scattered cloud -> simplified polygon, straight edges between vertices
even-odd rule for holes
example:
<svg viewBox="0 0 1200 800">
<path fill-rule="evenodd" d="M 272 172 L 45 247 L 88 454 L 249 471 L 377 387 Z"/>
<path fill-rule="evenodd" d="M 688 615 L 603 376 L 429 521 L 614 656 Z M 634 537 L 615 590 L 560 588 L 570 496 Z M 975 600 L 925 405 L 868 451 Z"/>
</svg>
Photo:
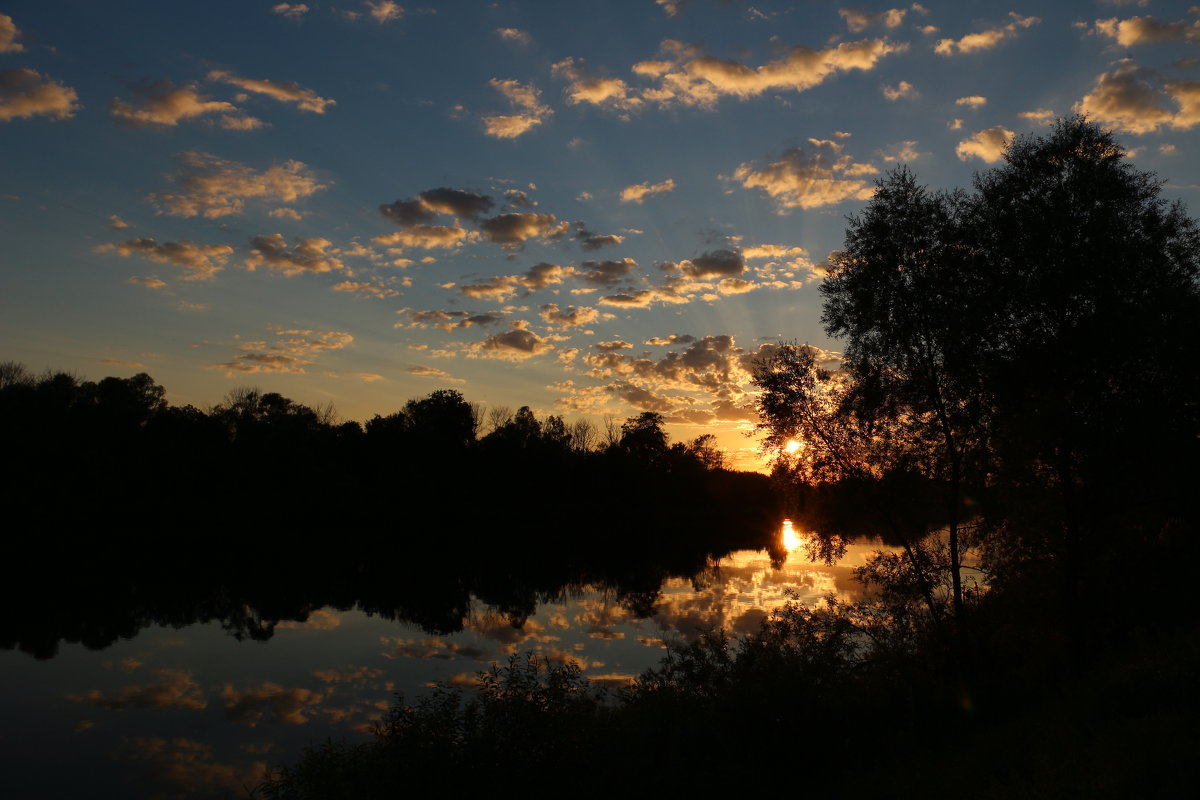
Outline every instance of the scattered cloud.
<svg viewBox="0 0 1200 800">
<path fill-rule="evenodd" d="M 619 260 L 610 260 L 600 261 L 590 260 L 582 262 L 576 272 L 579 277 L 588 283 L 599 286 L 613 286 L 632 273 L 638 264 L 631 258 L 626 257 Z"/>
<path fill-rule="evenodd" d="M 984 106 L 987 102 L 987 98 L 979 95 L 973 95 L 971 96 L 966 96 L 956 99 L 955 104 L 961 106 L 965 106 L 974 109 Z"/>
<path fill-rule="evenodd" d="M 1151 16 L 1135 17 L 1123 20 L 1115 18 L 1095 21 L 1094 33 L 1114 40 L 1118 46 L 1126 47 L 1175 41 L 1200 42 L 1200 20 L 1190 22 L 1182 20 L 1167 22 L 1157 20 Z"/>
<path fill-rule="evenodd" d="M 138 127 L 156 126 L 165 127 L 174 127 L 183 122 L 214 114 L 225 115 L 234 120 L 241 110 L 230 102 L 208 99 L 194 84 L 176 88 L 170 80 L 162 80 L 143 88 L 134 89 L 139 101 L 132 103 L 114 97 L 108 104 L 114 119 Z"/>
<path fill-rule="evenodd" d="M 978 132 L 971 136 L 959 142 L 955 151 L 960 160 L 966 161 L 972 158 L 978 158 L 987 163 L 994 163 L 1000 160 L 1008 144 L 1014 136 L 1013 132 L 999 125 Z"/>
<path fill-rule="evenodd" d="M 889 29 L 897 28 L 902 24 L 909 9 L 894 9 L 873 13 L 868 13 L 855 8 L 839 9 L 838 13 L 846 22 L 848 30 L 853 33 L 858 33 L 875 24 L 879 24 Z"/>
<path fill-rule="evenodd" d="M 74 89 L 63 85 L 30 69 L 0 69 L 0 121 L 45 116 L 59 121 L 72 117 L 80 107 L 77 102 L 78 97 Z"/>
<path fill-rule="evenodd" d="M 136 254 L 156 263 L 171 263 L 184 269 L 183 280 L 212 280 L 217 272 L 221 271 L 234 251 L 232 247 L 225 245 L 204 245 L 185 240 L 159 243 L 153 238 L 145 237 L 118 243 L 109 243 L 98 246 L 95 252 L 113 252 L 126 257 Z M 158 279 L 138 279 L 142 285 L 150 285 L 144 281 Z"/>
<path fill-rule="evenodd" d="M 459 383 L 466 383 L 463 379 L 453 377 L 451 374 L 437 368 L 419 365 L 405 369 L 407 373 L 420 377 L 424 377 L 433 378 L 444 382 Z"/>
<path fill-rule="evenodd" d="M 179 187 L 177 192 L 150 193 L 146 198 L 160 209 L 161 213 L 182 217 L 201 216 L 212 219 L 243 212 L 248 198 L 279 203 L 293 203 L 327 187 L 318 180 L 304 163 L 294 160 L 274 165 L 259 172 L 249 166 L 202 152 L 185 152 L 176 156 L 183 167 L 168 178 Z"/>
<path fill-rule="evenodd" d="M 140 709 L 204 709 L 208 705 L 200 686 L 189 671 L 170 669 L 159 669 L 156 674 L 162 679 L 156 683 L 127 686 L 109 693 L 93 690 L 82 696 L 69 696 L 74 700 L 86 702 L 99 708 L 111 710 Z"/>
<path fill-rule="evenodd" d="M 917 93 L 911 83 L 902 80 L 895 86 L 883 85 L 882 91 L 885 98 L 890 101 L 894 101 L 906 97 L 915 97 Z"/>
<path fill-rule="evenodd" d="M 275 722 L 294 725 L 307 723 L 316 706 L 324 699 L 324 695 L 306 688 L 286 689 L 272 682 L 264 682 L 261 686 L 238 692 L 230 684 L 226 684 L 220 693 L 225 703 L 226 715 L 230 720 L 253 728 L 266 717 Z"/>
<path fill-rule="evenodd" d="M 1041 125 L 1048 125 L 1052 123 L 1056 116 L 1052 110 L 1048 109 L 1037 109 L 1032 111 L 1020 112 L 1016 115 L 1020 118 L 1035 122 Z"/>
<path fill-rule="evenodd" d="M 855 163 L 851 157 L 843 153 L 843 144 L 831 140 L 809 139 L 809 147 L 797 146 L 785 151 L 779 160 L 758 170 L 753 163 L 742 163 L 731 177 L 747 189 L 762 189 L 779 204 L 781 211 L 792 208 L 811 209 L 840 203 L 849 200 L 866 200 L 874 195 L 875 188 L 860 176 L 877 173 L 876 169 L 869 164 Z"/>
<path fill-rule="evenodd" d="M 289 276 L 305 273 L 319 273 L 344 269 L 344 263 L 330 251 L 333 246 L 332 241 L 322 238 L 311 238 L 295 237 L 292 250 L 288 252 L 286 238 L 280 233 L 256 236 L 251 241 L 250 255 L 245 262 L 246 269 L 253 271 L 259 266 L 265 266 Z"/>
<path fill-rule="evenodd" d="M 507 139 L 517 138 L 543 122 L 547 118 L 553 114 L 553 109 L 540 103 L 540 91 L 531 84 L 522 84 L 516 80 L 492 78 L 487 84 L 502 94 L 512 106 L 514 113 L 489 115 L 483 117 L 486 134 L 496 138 Z"/>
<path fill-rule="evenodd" d="M 141 277 L 143 276 L 131 276 L 128 280 L 128 282 L 136 285 L 140 285 L 152 289 L 158 289 L 165 288 L 167 284 L 155 276 Z"/>
<path fill-rule="evenodd" d="M 665 40 L 660 49 L 660 58 L 636 63 L 633 68 L 634 73 L 654 81 L 657 85 L 640 91 L 640 99 L 662 105 L 678 104 L 712 108 L 722 97 L 731 96 L 745 100 L 773 91 L 805 91 L 819 85 L 837 74 L 852 70 L 869 71 L 885 56 L 907 50 L 907 44 L 877 39 L 842 43 L 820 50 L 799 46 L 793 47 L 783 56 L 757 67 L 750 67 L 739 62 L 702 54 L 696 47 L 673 40 Z"/>
<path fill-rule="evenodd" d="M 0 53 L 16 53 L 23 52 L 25 47 L 16 40 L 23 35 L 11 17 L 4 14 L 0 14 Z"/>
<path fill-rule="evenodd" d="M 566 329 L 591 324 L 597 321 L 612 319 L 613 315 L 601 312 L 597 309 L 589 307 L 578 307 L 571 305 L 561 310 L 557 304 L 551 303 L 540 306 L 540 317 L 548 325 L 553 328 Z"/>
<path fill-rule="evenodd" d="M 111 229 L 118 230 L 124 229 L 129 227 L 128 223 L 127 223 L 117 215 L 114 214 L 109 216 L 109 226 Z"/>
<path fill-rule="evenodd" d="M 506 27 L 496 29 L 496 32 L 502 39 L 524 45 L 529 45 L 532 41 L 532 36 L 527 32 L 516 28 Z"/>
<path fill-rule="evenodd" d="M 555 239 L 568 232 L 568 223 L 559 221 L 552 213 L 526 213 L 512 212 L 497 215 L 480 221 L 479 231 L 488 241 L 506 248 L 518 247 L 531 238 Z"/>
<path fill-rule="evenodd" d="M 489 358 L 513 361 L 522 361 L 553 350 L 554 345 L 528 329 L 528 322 L 521 320 L 511 322 L 511 330 L 487 337 L 484 341 L 471 344 L 466 347 L 468 358 Z"/>
<path fill-rule="evenodd" d="M 622 79 L 592 75 L 583 65 L 583 60 L 569 57 L 552 65 L 552 74 L 556 77 L 568 81 L 566 96 L 569 103 L 573 105 L 585 103 L 623 110 L 633 109 L 643 104 L 643 100 L 636 95 L 631 87 Z"/>
<path fill-rule="evenodd" d="M 1141 68 L 1129 60 L 1122 60 L 1114 70 L 1099 75 L 1093 90 L 1074 105 L 1073 111 L 1090 116 L 1098 122 L 1131 134 L 1146 134 L 1161 128 L 1181 130 L 1190 129 L 1200 122 L 1200 81 L 1174 80 L 1148 69 Z"/>
<path fill-rule="evenodd" d="M 400 292 L 380 283 L 371 283 L 347 280 L 334 285 L 330 290 L 355 294 L 361 297 L 384 299 L 399 296 Z"/>
<path fill-rule="evenodd" d="M 303 18 L 310 9 L 308 5 L 301 3 L 285 3 L 277 3 L 272 9 L 273 12 L 292 20 L 299 20 Z"/>
<path fill-rule="evenodd" d="M 277 339 L 273 342 L 259 341 L 242 342 L 238 347 L 239 353 L 227 362 L 216 366 L 226 369 L 226 377 L 233 377 L 234 373 L 258 373 L 262 372 L 305 373 L 305 367 L 311 365 L 317 357 L 326 351 L 342 349 L 353 341 L 353 336 L 345 332 L 301 330 L 282 330 L 276 332 Z"/>
<path fill-rule="evenodd" d="M 631 203 L 641 204 L 646 197 L 661 194 L 672 193 L 675 187 L 674 179 L 668 178 L 654 185 L 647 182 L 628 186 L 621 191 L 620 198 L 622 203 Z"/>
<path fill-rule="evenodd" d="M 312 90 L 301 87 L 298 83 L 265 79 L 242 78 L 226 70 L 213 70 L 208 73 L 207 80 L 224 82 L 238 87 L 246 91 L 261 94 L 282 102 L 295 103 L 299 109 L 318 114 L 324 114 L 327 107 L 335 104 L 334 100 L 320 97 Z"/>
<path fill-rule="evenodd" d="M 366 0 L 365 4 L 369 9 L 367 14 L 379 24 L 383 24 L 394 20 L 401 19 L 405 13 L 405 9 L 391 0 L 380 0 L 378 3 L 371 0 Z"/>
<path fill-rule="evenodd" d="M 987 29 L 977 33 L 968 34 L 957 40 L 948 38 L 940 39 L 934 47 L 934 52 L 943 55 L 966 54 L 991 49 L 1008 39 L 1015 38 L 1022 29 L 1028 28 L 1040 22 L 1040 18 L 1033 16 L 1023 17 L 1014 12 L 1009 12 L 1010 22 L 1006 24 Z"/>
</svg>

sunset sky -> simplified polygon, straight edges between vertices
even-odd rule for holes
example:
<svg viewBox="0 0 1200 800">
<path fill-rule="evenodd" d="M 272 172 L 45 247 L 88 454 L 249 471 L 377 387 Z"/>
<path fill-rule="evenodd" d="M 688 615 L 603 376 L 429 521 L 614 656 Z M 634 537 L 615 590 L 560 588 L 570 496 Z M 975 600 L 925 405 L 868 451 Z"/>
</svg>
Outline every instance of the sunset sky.
<svg viewBox="0 0 1200 800">
<path fill-rule="evenodd" d="M 931 188 L 969 187 L 973 173 L 995 164 L 1009 136 L 1042 132 L 1055 116 L 1083 112 L 1116 131 L 1137 165 L 1165 179 L 1165 195 L 1196 208 L 1200 177 L 1200 7 L 1193 3 L 1126 0 L 1016 4 L 930 0 L 910 5 L 711 0 L 626 0 L 622 2 L 191 2 L 0 2 L 0 358 L 93 378 L 149 372 L 176 402 L 208 407 L 236 386 L 254 385 L 310 405 L 332 401 L 343 418 L 363 420 L 441 387 L 461 390 L 469 400 L 577 417 L 662 412 L 677 439 L 713 431 L 745 468 L 754 466 L 747 365 L 759 349 L 789 339 L 838 350 L 821 332 L 818 286 L 824 260 L 842 241 L 846 216 L 861 209 L 878 177 L 904 162 Z"/>
</svg>

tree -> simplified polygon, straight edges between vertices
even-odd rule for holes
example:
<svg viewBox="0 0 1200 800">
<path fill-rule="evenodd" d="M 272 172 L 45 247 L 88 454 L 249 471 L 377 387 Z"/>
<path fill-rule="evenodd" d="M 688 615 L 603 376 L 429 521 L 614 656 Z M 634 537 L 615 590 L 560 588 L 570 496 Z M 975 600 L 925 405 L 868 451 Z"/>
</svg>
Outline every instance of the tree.
<svg viewBox="0 0 1200 800">
<path fill-rule="evenodd" d="M 1133 167 L 1110 133 L 1079 117 L 1060 120 L 1048 135 L 1018 137 L 1008 148 L 1003 166 L 975 177 L 975 193 L 927 191 L 905 167 L 888 174 L 862 214 L 849 219 L 844 250 L 830 258 L 830 273 L 822 286 L 825 332 L 846 342 L 842 370 L 825 373 L 808 350 L 782 348 L 755 373 L 768 446 L 779 447 L 798 434 L 804 446 L 795 461 L 812 481 L 840 474 L 868 477 L 880 469 L 866 460 L 881 459 L 887 470 L 912 470 L 946 487 L 951 572 L 956 618 L 963 613 L 960 528 L 965 488 L 1025 487 L 1058 493 L 1060 512 L 1044 537 L 1046 553 L 1062 572 L 1068 595 L 1078 582 L 1084 527 L 1093 538 L 1106 526 L 1103 501 L 1114 490 L 1134 485 L 1148 497 L 1181 485 L 1197 454 L 1200 341 L 1200 230 L 1181 205 L 1163 201 L 1158 179 Z"/>
</svg>

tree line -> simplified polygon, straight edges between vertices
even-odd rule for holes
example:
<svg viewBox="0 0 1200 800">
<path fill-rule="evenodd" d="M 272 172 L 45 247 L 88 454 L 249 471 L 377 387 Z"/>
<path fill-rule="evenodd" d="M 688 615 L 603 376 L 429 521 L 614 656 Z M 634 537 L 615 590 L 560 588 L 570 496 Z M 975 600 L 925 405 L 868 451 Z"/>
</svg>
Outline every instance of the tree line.
<svg viewBox="0 0 1200 800">
<path fill-rule="evenodd" d="M 437 524 L 482 532 L 511 524 L 538 531 L 571 524 L 592 527 L 619 522 L 623 531 L 657 528 L 677 537 L 696 524 L 713 530 L 725 523 L 775 524 L 776 508 L 762 476 L 732 472 L 710 433 L 688 442 L 670 442 L 662 415 L 648 411 L 619 422 L 607 417 L 599 427 L 583 419 L 570 423 L 555 414 L 539 419 L 530 408 L 485 407 L 468 402 L 459 391 L 442 389 L 365 422 L 339 421 L 331 406 L 310 407 L 276 393 L 238 387 L 210 409 L 169 405 L 164 388 L 146 374 L 90 381 L 62 372 L 33 373 L 15 362 L 0 363 L 0 446 L 6 454 L 3 493 L 15 505 L 40 508 L 49 522 L 72 523 L 119 518 L 131 530 L 204 528 L 210 537 L 251 532 L 261 537 L 315 530 L 318 526 L 397 532 L 414 539 Z M 475 508 L 474 520 L 462 513 Z"/>
</svg>

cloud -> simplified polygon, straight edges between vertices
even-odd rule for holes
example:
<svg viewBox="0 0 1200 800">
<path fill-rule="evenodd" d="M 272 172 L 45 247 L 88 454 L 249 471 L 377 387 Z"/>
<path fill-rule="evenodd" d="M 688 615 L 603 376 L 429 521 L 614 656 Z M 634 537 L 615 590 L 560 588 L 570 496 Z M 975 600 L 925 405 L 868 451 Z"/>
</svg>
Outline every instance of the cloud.
<svg viewBox="0 0 1200 800">
<path fill-rule="evenodd" d="M 982 107 L 987 104 L 987 98 L 979 95 L 974 95 L 972 96 L 966 96 L 956 99 L 955 104 L 961 106 L 966 106 L 975 109 Z"/>
<path fill-rule="evenodd" d="M 305 373 L 305 367 L 313 363 L 318 356 L 328 350 L 342 349 L 353 341 L 353 336 L 346 332 L 299 330 L 283 330 L 275 332 L 279 339 L 270 344 L 262 341 L 246 342 L 239 346 L 240 353 L 227 362 L 217 365 L 227 370 L 226 377 L 232 377 L 235 372 L 244 373 L 276 372 L 289 373 Z"/>
<path fill-rule="evenodd" d="M 320 183 L 305 164 L 294 160 L 274 165 L 260 172 L 249 166 L 202 152 L 184 152 L 177 156 L 183 168 L 169 177 L 179 188 L 179 192 L 150 193 L 146 198 L 163 212 L 173 216 L 188 217 L 201 216 L 211 219 L 244 212 L 246 199 L 257 199 L 269 202 L 293 203 L 328 186 Z"/>
<path fill-rule="evenodd" d="M 669 193 L 673 191 L 675 187 L 674 179 L 668 178 L 663 181 L 652 185 L 648 182 L 628 186 L 621 191 L 620 198 L 622 203 L 631 202 L 641 204 L 647 196 Z"/>
<path fill-rule="evenodd" d="M 512 212 L 497 215 L 480 221 L 479 229 L 483 236 L 493 243 L 508 248 L 518 247 L 531 238 L 540 237 L 548 239 L 558 238 L 566 233 L 568 229 L 567 223 L 559 221 L 553 214 L 543 213 L 526 213 Z"/>
<path fill-rule="evenodd" d="M 240 110 L 230 102 L 211 100 L 201 94 L 195 84 L 176 88 L 170 80 L 163 80 L 143 89 L 134 90 L 141 100 L 137 105 L 114 98 L 108 104 L 114 118 L 137 127 L 154 126 L 175 127 L 181 122 L 213 114 L 237 114 Z"/>
<path fill-rule="evenodd" d="M 334 291 L 353 293 L 363 297 L 382 299 L 399 296 L 400 292 L 391 288 L 378 283 L 371 283 L 351 281 L 343 281 L 330 288 Z"/>
<path fill-rule="evenodd" d="M 334 100 L 320 97 L 312 90 L 301 87 L 298 83 L 263 79 L 252 79 L 239 77 L 226 70 L 213 70 L 208 73 L 207 80 L 225 82 L 247 91 L 265 95 L 279 101 L 294 103 L 302 110 L 318 114 L 324 114 L 327 106 L 336 105 Z"/>
<path fill-rule="evenodd" d="M 626 237 L 616 234 L 600 235 L 584 231 L 580 235 L 576 237 L 584 251 L 595 251 L 607 246 L 615 246 L 620 244 L 624 241 Z"/>
<path fill-rule="evenodd" d="M 613 286 L 632 273 L 638 264 L 631 258 L 626 257 L 620 260 L 609 260 L 601 261 L 589 260 L 581 263 L 576 273 L 581 279 L 589 283 L 600 286 Z"/>
<path fill-rule="evenodd" d="M 531 35 L 527 32 L 516 28 L 505 27 L 496 29 L 496 33 L 503 39 L 507 41 L 511 41 L 523 45 L 527 45 L 531 43 L 532 39 Z"/>
<path fill-rule="evenodd" d="M 487 84 L 500 92 L 509 102 L 516 113 L 505 115 L 500 114 L 484 116 L 485 133 L 496 138 L 509 139 L 518 137 L 540 124 L 554 112 L 551 108 L 540 103 L 540 91 L 531 84 L 522 84 L 515 80 L 493 78 Z"/>
<path fill-rule="evenodd" d="M 395 245 L 405 248 L 432 249 L 440 248 L 451 249 L 471 240 L 474 234 L 459 226 L 415 225 L 403 231 L 377 236 L 371 240 L 376 243 L 386 245 Z"/>
<path fill-rule="evenodd" d="M 245 268 L 252 271 L 262 265 L 291 276 L 307 272 L 318 273 L 344 269 L 344 263 L 332 253 L 328 252 L 333 245 L 331 241 L 323 238 L 311 238 L 295 237 L 293 248 L 289 253 L 286 240 L 282 234 L 276 234 L 255 236 L 251 241 L 251 253 L 245 262 Z"/>
<path fill-rule="evenodd" d="M 907 50 L 907 45 L 880 39 L 841 43 L 819 51 L 800 46 L 791 48 L 785 56 L 755 68 L 737 62 L 699 54 L 696 48 L 673 40 L 662 42 L 662 59 L 640 62 L 633 67 L 634 73 L 655 80 L 658 85 L 641 91 L 641 99 L 662 105 L 679 104 L 712 108 L 723 96 L 733 96 L 745 100 L 772 91 L 788 90 L 802 92 L 819 85 L 840 72 L 872 69 L 882 57 Z"/>
<path fill-rule="evenodd" d="M 521 361 L 553 350 L 555 346 L 526 328 L 529 322 L 518 320 L 511 323 L 511 330 L 487 337 L 484 341 L 468 345 L 466 349 L 469 357 L 474 358 L 484 357 L 512 361 Z"/>
<path fill-rule="evenodd" d="M 155 239 L 146 237 L 118 243 L 103 244 L 96 248 L 96 252 L 113 252 L 126 257 L 136 254 L 156 263 L 170 263 L 183 268 L 185 272 L 181 279 L 190 281 L 214 279 L 216 273 L 222 270 L 234 251 L 229 245 L 202 245 L 186 240 L 158 243 Z M 138 279 L 142 285 L 151 285 L 145 281 L 155 279 Z"/>
<path fill-rule="evenodd" d="M 915 97 L 917 93 L 911 83 L 902 80 L 895 86 L 883 85 L 882 90 L 883 94 L 887 100 L 894 101 L 906 97 Z"/>
<path fill-rule="evenodd" d="M 994 163 L 1000 160 L 1008 144 L 1014 136 L 1013 132 L 1001 126 L 994 127 L 980 131 L 958 143 L 955 152 L 960 160 L 965 161 L 971 158 L 978 158 L 987 163 Z"/>
<path fill-rule="evenodd" d="M 668 17 L 673 17 L 679 14 L 683 5 L 686 0 L 654 0 L 664 11 Z"/>
<path fill-rule="evenodd" d="M 1145 134 L 1160 128 L 1187 130 L 1200 123 L 1200 81 L 1172 80 L 1153 71 L 1138 67 L 1126 59 L 1112 71 L 1099 75 L 1094 89 L 1073 106 L 1073 111 L 1090 116 L 1098 122 L 1131 134 Z"/>
<path fill-rule="evenodd" d="M 30 69 L 0 70 L 0 121 L 45 116 L 58 120 L 69 119 L 80 108 L 76 91 Z"/>
<path fill-rule="evenodd" d="M 1036 122 L 1042 125 L 1048 125 L 1052 123 L 1056 115 L 1051 109 L 1037 109 L 1033 111 L 1019 112 L 1017 116 L 1020 118 Z"/>
<path fill-rule="evenodd" d="M 992 28 L 976 33 L 968 34 L 957 40 L 947 38 L 939 40 L 935 45 L 934 52 L 943 55 L 965 54 L 994 48 L 1007 39 L 1015 38 L 1021 29 L 1040 23 L 1041 19 L 1033 16 L 1023 17 L 1012 11 L 1009 15 L 1011 20 L 1008 24 Z"/>
<path fill-rule="evenodd" d="M 125 229 L 129 227 L 129 225 L 117 215 L 114 214 L 109 216 L 109 227 L 115 230 Z"/>
<path fill-rule="evenodd" d="M 521 284 L 519 276 L 498 276 L 471 284 L 465 284 L 458 287 L 459 292 L 474 299 L 502 302 L 518 293 L 521 289 Z"/>
<path fill-rule="evenodd" d="M 16 53 L 24 51 L 23 45 L 16 41 L 22 34 L 10 16 L 4 14 L 0 14 L 0 53 Z"/>
<path fill-rule="evenodd" d="M 918 142 L 915 140 L 906 140 L 890 146 L 876 153 L 886 162 L 909 162 L 917 160 L 921 157 L 921 153 L 917 150 Z"/>
<path fill-rule="evenodd" d="M 557 304 L 552 303 L 540 306 L 540 318 L 551 327 L 562 329 L 587 325 L 599 320 L 613 319 L 613 315 L 604 313 L 594 308 L 588 307 L 578 307 L 571 305 L 561 310 Z"/>
<path fill-rule="evenodd" d="M 293 20 L 301 20 L 310 9 L 306 4 L 300 3 L 278 3 L 272 9 L 273 12 Z"/>
<path fill-rule="evenodd" d="M 809 209 L 838 204 L 847 200 L 866 200 L 874 195 L 874 187 L 857 176 L 876 172 L 875 168 L 867 164 L 856 164 L 850 156 L 842 153 L 843 147 L 840 143 L 830 140 L 809 139 L 809 149 L 797 146 L 785 151 L 779 160 L 757 170 L 752 163 L 744 163 L 734 172 L 733 179 L 748 189 L 761 188 L 784 209 L 795 208 Z"/>
<path fill-rule="evenodd" d="M 128 282 L 136 285 L 140 285 L 152 289 L 158 289 L 165 288 L 168 284 L 154 276 L 145 277 L 139 276 L 131 276 L 128 280 Z"/>
<path fill-rule="evenodd" d="M 654 346 L 667 346 L 679 344 L 689 344 L 696 341 L 695 337 L 691 335 L 683 335 L 673 334 L 666 337 L 652 337 L 644 342 L 645 345 Z"/>
<path fill-rule="evenodd" d="M 568 102 L 573 105 L 584 103 L 624 110 L 631 109 L 642 105 L 643 101 L 632 93 L 632 89 L 625 81 L 616 78 L 593 76 L 583 68 L 583 60 L 568 57 L 552 65 L 552 75 L 568 81 L 566 92 Z"/>
<path fill-rule="evenodd" d="M 455 329 L 494 323 L 502 319 L 504 315 L 500 314 L 472 314 L 466 311 L 456 310 L 425 310 L 419 311 L 408 309 L 402 309 L 396 313 L 406 314 L 409 320 L 409 327 L 420 328 L 433 327 L 448 332 Z M 394 327 L 404 327 L 404 323 L 397 323 Z"/>
<path fill-rule="evenodd" d="M 74 700 L 86 702 L 100 708 L 111 710 L 122 710 L 131 708 L 148 709 L 203 709 L 207 707 L 207 701 L 199 685 L 188 671 L 172 669 L 161 669 L 156 672 L 163 679 L 157 683 L 131 686 L 127 686 L 107 694 L 95 689 L 82 696 L 69 696 Z"/>
<path fill-rule="evenodd" d="M 306 724 L 310 719 L 305 715 L 311 713 L 325 696 L 320 693 L 304 688 L 286 689 L 272 682 L 264 682 L 261 686 L 240 692 L 233 689 L 232 685 L 226 684 L 220 694 L 225 702 L 227 719 L 253 728 L 268 715 L 276 722 L 294 725 Z"/>
<path fill-rule="evenodd" d="M 382 677 L 383 670 L 366 666 L 348 667 L 340 669 L 318 670 L 313 673 L 315 677 L 324 682 L 333 684 L 342 683 L 364 686 L 369 682 Z"/>
<path fill-rule="evenodd" d="M 440 369 L 421 365 L 407 368 L 406 372 L 416 376 L 433 378 L 444 382 L 461 383 L 466 383 L 463 379 L 453 377 L 452 375 Z"/>
<path fill-rule="evenodd" d="M 475 219 L 491 210 L 494 205 L 493 199 L 489 196 L 466 190 L 440 187 L 422 192 L 412 198 L 380 206 L 380 211 L 387 219 L 404 228 L 408 228 L 433 222 L 440 213 L 463 219 Z"/>
<path fill-rule="evenodd" d="M 871 13 L 864 12 L 856 8 L 848 8 L 846 9 L 839 9 L 838 14 L 845 19 L 849 31 L 853 33 L 859 33 L 874 24 L 878 23 L 889 29 L 894 29 L 901 25 L 908 11 L 907 9 L 890 9 L 886 11 Z"/>
<path fill-rule="evenodd" d="M 681 270 L 686 274 L 698 279 L 707 279 L 715 277 L 724 277 L 740 275 L 745 270 L 745 262 L 741 253 L 722 249 L 709 252 L 690 260 L 686 260 L 680 263 Z"/>
<path fill-rule="evenodd" d="M 1200 42 L 1200 20 L 1192 22 L 1182 20 L 1169 22 L 1160 21 L 1150 16 L 1120 20 L 1113 18 L 1095 21 L 1094 33 L 1112 39 L 1121 47 L 1177 41 Z"/>
<path fill-rule="evenodd" d="M 380 0 L 378 3 L 371 0 L 366 0 L 365 5 L 369 8 L 368 15 L 378 23 L 383 24 L 394 20 L 401 19 L 405 13 L 405 9 L 391 0 Z"/>
</svg>

